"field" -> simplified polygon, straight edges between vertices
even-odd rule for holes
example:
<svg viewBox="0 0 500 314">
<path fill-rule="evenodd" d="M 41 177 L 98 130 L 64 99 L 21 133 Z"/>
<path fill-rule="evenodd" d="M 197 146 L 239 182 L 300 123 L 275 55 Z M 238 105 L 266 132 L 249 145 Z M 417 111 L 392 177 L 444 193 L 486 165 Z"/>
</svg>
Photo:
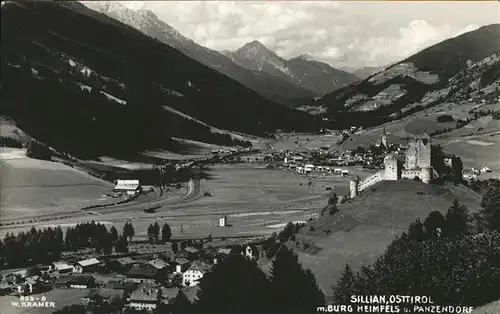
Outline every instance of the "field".
<svg viewBox="0 0 500 314">
<path fill-rule="evenodd" d="M 437 210 L 443 212 L 447 210 L 455 198 L 468 206 L 471 212 L 477 211 L 480 198 L 476 193 L 462 187 L 440 187 L 407 180 L 394 182 L 384 182 L 374 186 L 375 191 L 369 190 L 351 202 L 339 206 L 340 212 L 333 216 L 324 216 L 313 222 L 311 226 L 301 230 L 297 236 L 300 245 L 304 243 L 318 246 L 323 249 L 316 254 L 311 254 L 299 248 L 299 257 L 304 267 L 311 269 L 325 295 L 329 296 L 332 292 L 331 286 L 335 284 L 345 264 L 348 263 L 357 270 L 361 265 L 371 263 L 384 252 L 390 242 L 399 234 L 406 230 L 411 222 L 419 218 L 423 221 L 430 211 Z"/>
<path fill-rule="evenodd" d="M 145 238 L 147 227 L 154 222 L 161 224 L 167 222 L 172 226 L 173 238 L 188 238 L 205 237 L 210 234 L 214 237 L 225 237 L 233 235 L 265 235 L 281 229 L 287 221 L 303 221 L 312 213 L 317 213 L 325 204 L 330 191 L 326 191 L 327 185 L 339 195 L 348 194 L 349 178 L 334 178 L 327 180 L 318 180 L 300 176 L 293 172 L 267 169 L 261 165 L 240 164 L 238 165 L 216 165 L 208 171 L 209 179 L 202 180 L 197 188 L 188 187 L 157 201 L 149 201 L 142 204 L 138 202 L 107 209 L 96 209 L 91 212 L 95 215 L 79 215 L 69 218 L 40 223 L 17 225 L 1 228 L 0 233 L 22 231 L 32 226 L 43 227 L 59 225 L 64 229 L 77 223 L 92 220 L 103 223 L 110 227 L 113 223 L 120 231 L 125 222 L 132 221 L 138 238 Z M 149 204 L 156 205 L 160 206 L 155 213 L 146 213 L 142 210 Z M 220 215 L 228 216 L 228 227 L 218 227 Z M 203 196 L 205 192 L 211 193 L 211 197 Z"/>
<path fill-rule="evenodd" d="M 0 178 L 1 176 L 2 196 L 0 202 L 1 214 L 3 219 L 19 218 L 41 213 L 48 214 L 71 212 L 87 204 L 95 203 L 102 199 L 104 194 L 111 190 L 112 184 L 98 179 L 62 164 L 58 163 L 32 159 L 26 157 L 23 150 L 19 150 L 7 148 L 0 148 L 1 156 Z"/>
<path fill-rule="evenodd" d="M 500 164 L 499 160 L 500 144 L 500 120 L 493 120 L 490 116 L 486 116 L 472 122 L 463 128 L 455 130 L 437 137 L 435 142 L 441 145 L 446 152 L 460 156 L 464 164 L 464 168 L 469 169 L 473 167 L 477 169 L 486 166 L 492 169 L 492 173 L 485 175 L 500 178 Z"/>
<path fill-rule="evenodd" d="M 273 147 L 276 151 L 285 150 L 308 150 L 313 148 L 318 149 L 321 147 L 327 147 L 334 148 L 338 142 L 341 137 L 337 135 L 330 134 L 322 135 L 296 134 L 283 134 L 280 139 L 272 143 Z"/>
</svg>

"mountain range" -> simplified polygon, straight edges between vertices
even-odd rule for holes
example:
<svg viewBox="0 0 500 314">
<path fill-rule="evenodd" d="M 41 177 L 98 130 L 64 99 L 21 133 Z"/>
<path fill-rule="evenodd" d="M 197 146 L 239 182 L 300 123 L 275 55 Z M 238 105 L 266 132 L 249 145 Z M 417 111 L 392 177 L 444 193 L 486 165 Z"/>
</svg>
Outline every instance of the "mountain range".
<svg viewBox="0 0 500 314">
<path fill-rule="evenodd" d="M 317 95 L 323 95 L 354 82 L 359 80 L 358 77 L 350 73 L 335 69 L 325 63 L 313 60 L 311 56 L 307 55 L 303 55 L 287 60 L 282 58 L 258 41 L 253 41 L 233 52 L 227 51 L 223 53 L 236 63 L 248 69 L 255 71 L 268 73 L 313 92 Z"/>
<path fill-rule="evenodd" d="M 491 24 L 447 40 L 427 48 L 362 80 L 328 94 L 315 102 L 315 104 L 328 108 L 329 116 L 333 116 L 335 121 L 342 123 L 349 120 L 351 124 L 373 125 L 382 123 L 390 119 L 399 118 L 403 114 L 402 109 L 408 106 L 416 105 L 429 94 L 447 87 L 450 79 L 462 71 L 468 68 L 471 63 L 480 61 L 500 51 L 500 24 Z M 434 101 L 440 101 L 438 96 Z"/>
<path fill-rule="evenodd" d="M 202 141 L 235 144 L 228 134 L 215 134 L 197 120 L 217 128 L 264 136 L 277 129 L 300 131 L 317 131 L 321 127 L 316 117 L 266 99 L 253 90 L 189 57 L 178 50 L 146 35 L 136 29 L 103 14 L 94 11 L 77 2 L 17 2 L 7 2 L 2 7 L 1 33 L 2 105 L 0 113 L 13 119 L 28 134 L 46 143 L 67 151 L 83 153 L 92 151 L 94 155 L 121 149 L 131 153 L 154 147 L 166 147 L 169 137 L 180 137 Z M 186 119 L 173 111 L 163 110 L 164 105 L 195 119 Z"/>
<path fill-rule="evenodd" d="M 185 37 L 169 25 L 161 20 L 151 11 L 145 9 L 133 10 L 129 9 L 117 2 L 111 1 L 104 2 L 83 2 L 83 4 L 95 11 L 105 14 L 137 29 L 145 34 L 177 49 L 186 55 L 218 71 L 254 90 L 265 97 L 284 104 L 293 105 L 303 99 L 323 95 L 348 84 L 357 81 L 358 77 L 352 74 L 335 69 L 325 63 L 315 61 L 308 58 L 299 57 L 288 60 L 281 58 L 257 41 L 250 42 L 234 52 L 226 51 L 218 52 L 199 45 L 192 40 Z"/>
</svg>

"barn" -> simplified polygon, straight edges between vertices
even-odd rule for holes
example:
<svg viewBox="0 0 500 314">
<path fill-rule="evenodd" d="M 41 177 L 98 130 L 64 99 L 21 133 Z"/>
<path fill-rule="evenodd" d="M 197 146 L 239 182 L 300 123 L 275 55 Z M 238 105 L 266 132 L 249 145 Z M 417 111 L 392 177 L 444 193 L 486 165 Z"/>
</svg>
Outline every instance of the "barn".
<svg viewBox="0 0 500 314">
<path fill-rule="evenodd" d="M 142 191 L 142 187 L 140 185 L 139 180 L 116 180 L 115 182 L 116 186 L 114 187 L 113 192 L 121 193 L 125 193 L 128 195 L 135 195 L 141 192 Z"/>
</svg>

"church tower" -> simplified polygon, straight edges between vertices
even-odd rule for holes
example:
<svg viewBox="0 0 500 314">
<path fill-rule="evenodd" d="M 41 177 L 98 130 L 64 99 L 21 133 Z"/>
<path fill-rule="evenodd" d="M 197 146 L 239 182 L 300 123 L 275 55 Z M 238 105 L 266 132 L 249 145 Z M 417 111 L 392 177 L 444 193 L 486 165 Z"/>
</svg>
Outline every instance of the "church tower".
<svg viewBox="0 0 500 314">
<path fill-rule="evenodd" d="M 384 126 L 383 133 L 381 138 L 381 142 L 384 147 L 387 148 L 387 137 L 385 128 Z"/>
</svg>

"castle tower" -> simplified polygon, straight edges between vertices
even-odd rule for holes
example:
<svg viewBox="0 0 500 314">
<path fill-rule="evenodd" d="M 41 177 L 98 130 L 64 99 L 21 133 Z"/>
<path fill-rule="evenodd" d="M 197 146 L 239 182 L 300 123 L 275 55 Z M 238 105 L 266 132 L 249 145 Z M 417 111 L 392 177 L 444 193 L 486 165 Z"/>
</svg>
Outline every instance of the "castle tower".
<svg viewBox="0 0 500 314">
<path fill-rule="evenodd" d="M 387 155 L 384 159 L 384 169 L 385 167 L 384 175 L 384 179 L 387 180 L 398 180 L 399 178 L 399 173 L 398 160 L 392 155 Z"/>
<path fill-rule="evenodd" d="M 426 168 L 431 167 L 431 139 L 429 135 L 425 134 L 418 141 L 418 160 L 417 167 L 420 168 Z"/>
<path fill-rule="evenodd" d="M 384 126 L 383 133 L 381 138 L 381 142 L 384 147 L 387 148 L 387 137 L 385 128 Z"/>
<path fill-rule="evenodd" d="M 355 198 L 358 194 L 359 184 L 359 180 L 355 179 L 350 181 L 350 197 L 351 199 Z"/>
</svg>

